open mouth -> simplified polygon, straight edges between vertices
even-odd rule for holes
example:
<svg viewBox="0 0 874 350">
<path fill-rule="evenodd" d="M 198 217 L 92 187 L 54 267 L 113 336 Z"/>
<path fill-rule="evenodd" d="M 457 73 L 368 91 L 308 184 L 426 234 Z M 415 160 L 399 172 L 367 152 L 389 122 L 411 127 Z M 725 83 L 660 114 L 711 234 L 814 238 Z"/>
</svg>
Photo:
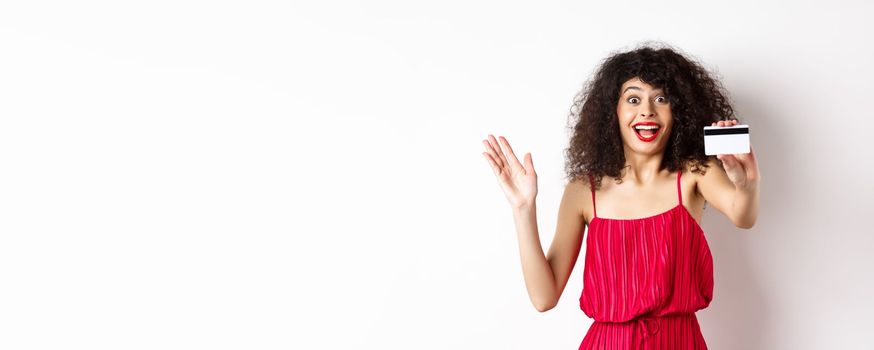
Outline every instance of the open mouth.
<svg viewBox="0 0 874 350">
<path fill-rule="evenodd" d="M 660 127 L 658 124 L 650 122 L 645 122 L 632 125 L 635 133 L 640 140 L 644 142 L 650 142 L 656 139 L 660 131 Z"/>
</svg>

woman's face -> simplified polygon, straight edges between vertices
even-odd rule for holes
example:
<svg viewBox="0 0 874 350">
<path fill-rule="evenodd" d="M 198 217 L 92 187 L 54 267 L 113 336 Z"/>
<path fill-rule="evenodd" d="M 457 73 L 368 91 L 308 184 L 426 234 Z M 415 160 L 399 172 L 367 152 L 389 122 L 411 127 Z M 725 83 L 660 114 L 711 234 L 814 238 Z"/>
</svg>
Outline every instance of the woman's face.
<svg viewBox="0 0 874 350">
<path fill-rule="evenodd" d="M 662 153 L 669 139 L 673 121 L 669 100 L 662 89 L 654 89 L 651 85 L 644 83 L 637 78 L 632 78 L 621 85 L 619 100 L 617 106 L 617 112 L 622 139 L 626 148 L 637 153 L 652 155 Z"/>
</svg>

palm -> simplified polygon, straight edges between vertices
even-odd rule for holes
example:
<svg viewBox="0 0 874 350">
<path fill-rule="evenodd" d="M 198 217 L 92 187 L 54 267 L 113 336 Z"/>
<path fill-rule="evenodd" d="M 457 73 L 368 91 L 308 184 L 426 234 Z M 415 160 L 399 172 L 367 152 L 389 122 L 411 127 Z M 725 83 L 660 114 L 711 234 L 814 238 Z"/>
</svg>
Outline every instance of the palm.
<svg viewBox="0 0 874 350">
<path fill-rule="evenodd" d="M 483 154 L 489 162 L 498 182 L 510 204 L 516 207 L 533 203 L 537 193 L 537 176 L 533 166 L 533 162 L 530 153 L 526 154 L 524 163 L 519 162 L 508 142 L 504 137 L 500 137 L 500 143 L 491 135 L 489 135 L 489 140 L 482 140 L 488 152 L 483 152 Z"/>
</svg>

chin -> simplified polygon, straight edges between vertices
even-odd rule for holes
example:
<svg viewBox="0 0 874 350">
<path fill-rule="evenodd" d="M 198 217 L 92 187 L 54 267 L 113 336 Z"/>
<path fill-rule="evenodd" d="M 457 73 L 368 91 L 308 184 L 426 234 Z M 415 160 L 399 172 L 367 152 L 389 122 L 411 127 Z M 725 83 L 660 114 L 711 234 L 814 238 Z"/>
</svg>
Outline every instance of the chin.
<svg viewBox="0 0 874 350">
<path fill-rule="evenodd" d="M 637 154 L 648 155 L 657 155 L 662 154 L 665 150 L 666 146 L 665 142 L 658 142 L 661 140 L 657 140 L 653 142 L 644 144 L 644 143 L 636 139 L 629 142 L 627 140 L 625 145 L 630 151 Z"/>
<path fill-rule="evenodd" d="M 660 155 L 664 153 L 665 147 L 647 147 L 645 148 L 631 148 L 632 152 L 640 154 L 652 156 L 655 155 Z"/>
</svg>

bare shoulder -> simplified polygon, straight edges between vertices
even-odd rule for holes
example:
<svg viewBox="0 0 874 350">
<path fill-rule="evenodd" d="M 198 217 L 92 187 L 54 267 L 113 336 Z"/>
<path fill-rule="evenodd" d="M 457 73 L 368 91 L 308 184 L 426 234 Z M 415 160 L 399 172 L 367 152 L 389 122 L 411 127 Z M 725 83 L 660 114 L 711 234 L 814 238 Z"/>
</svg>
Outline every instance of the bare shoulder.
<svg viewBox="0 0 874 350">
<path fill-rule="evenodd" d="M 709 158 L 705 163 L 707 167 L 704 175 L 700 174 L 694 173 L 698 182 L 705 181 L 713 181 L 710 179 L 719 178 L 723 178 L 727 176 L 723 167 L 722 162 L 715 158 Z"/>
<path fill-rule="evenodd" d="M 570 180 L 566 185 L 562 201 L 563 206 L 568 206 L 566 207 L 578 216 L 588 222 L 592 215 L 591 191 L 589 181 L 584 179 Z"/>
<path fill-rule="evenodd" d="M 715 158 L 710 158 L 704 163 L 707 167 L 699 167 L 704 174 L 698 172 L 693 165 L 689 164 L 684 167 L 683 172 L 684 179 L 689 179 L 687 180 L 683 180 L 684 185 L 692 185 L 698 194 L 698 185 L 705 179 L 713 177 L 714 175 L 719 176 L 719 173 L 724 173 L 721 162 Z"/>
<path fill-rule="evenodd" d="M 732 204 L 735 193 L 735 188 L 722 166 L 722 162 L 714 158 L 709 158 L 706 163 L 708 166 L 704 175 L 695 174 L 695 186 L 697 193 L 708 203 L 714 208 L 725 215 L 731 211 Z"/>
<path fill-rule="evenodd" d="M 695 178 L 700 178 L 704 176 L 709 175 L 709 172 L 715 168 L 722 170 L 721 162 L 715 158 L 708 158 L 706 162 L 704 162 L 707 168 L 701 167 L 700 168 L 705 171 L 705 174 L 701 174 L 695 171 L 695 166 L 690 163 L 685 165 L 683 175 L 689 175 Z"/>
</svg>

